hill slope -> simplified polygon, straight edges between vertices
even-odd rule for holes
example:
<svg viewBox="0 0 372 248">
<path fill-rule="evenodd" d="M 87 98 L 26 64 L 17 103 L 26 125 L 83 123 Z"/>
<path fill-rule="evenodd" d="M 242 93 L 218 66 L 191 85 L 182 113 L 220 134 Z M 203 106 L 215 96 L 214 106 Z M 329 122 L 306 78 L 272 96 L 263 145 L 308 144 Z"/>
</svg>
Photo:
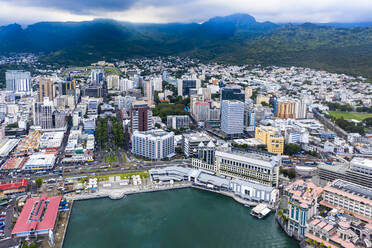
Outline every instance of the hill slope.
<svg viewBox="0 0 372 248">
<path fill-rule="evenodd" d="M 109 60 L 115 58 L 119 59 L 131 57 L 176 55 L 197 57 L 205 61 L 215 61 L 238 64 L 246 63 L 250 64 L 279 65 L 296 65 L 354 74 L 361 74 L 372 78 L 372 27 L 340 28 L 310 24 L 294 25 L 279 25 L 269 22 L 258 22 L 251 16 L 244 14 L 236 14 L 230 16 L 213 18 L 201 24 L 192 23 L 188 24 L 173 23 L 167 24 L 137 24 L 121 22 L 110 20 L 96 20 L 89 22 L 44 22 L 33 24 L 24 29 L 16 24 L 0 27 L 0 53 L 19 52 L 41 52 L 48 54 L 40 59 L 47 63 L 72 64 L 84 64 L 101 59 Z"/>
</svg>

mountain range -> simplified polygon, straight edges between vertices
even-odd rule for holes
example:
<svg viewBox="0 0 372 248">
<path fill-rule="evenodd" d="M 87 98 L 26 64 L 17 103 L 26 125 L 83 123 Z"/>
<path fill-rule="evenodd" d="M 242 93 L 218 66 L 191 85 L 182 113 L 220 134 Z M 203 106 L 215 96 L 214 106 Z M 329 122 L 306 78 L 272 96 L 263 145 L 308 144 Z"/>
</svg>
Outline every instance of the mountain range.
<svg viewBox="0 0 372 248">
<path fill-rule="evenodd" d="M 288 66 L 302 66 L 355 75 L 362 75 L 372 79 L 372 28 L 371 23 L 357 23 L 353 24 L 341 23 L 317 24 L 306 23 L 302 24 L 277 24 L 270 22 L 257 22 L 254 17 L 247 14 L 236 14 L 228 16 L 212 18 L 200 24 L 194 23 L 145 24 L 124 22 L 103 19 L 81 22 L 41 22 L 30 25 L 23 29 L 18 23 L 0 27 L 0 55 L 15 52 L 24 52 L 43 53 L 40 62 L 64 65 L 82 65 L 102 59 L 108 60 L 135 57 L 145 57 L 174 55 L 195 57 L 206 62 L 219 62 L 231 64 L 254 64 Z"/>
</svg>

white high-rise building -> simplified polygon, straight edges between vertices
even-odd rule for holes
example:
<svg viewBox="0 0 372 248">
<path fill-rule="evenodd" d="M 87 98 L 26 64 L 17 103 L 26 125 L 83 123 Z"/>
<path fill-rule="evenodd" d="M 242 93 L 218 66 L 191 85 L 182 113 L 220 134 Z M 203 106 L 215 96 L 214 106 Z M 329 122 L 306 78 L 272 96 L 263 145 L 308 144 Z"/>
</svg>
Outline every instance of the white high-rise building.
<svg viewBox="0 0 372 248">
<path fill-rule="evenodd" d="M 244 103 L 240 101 L 236 100 L 223 100 L 221 104 L 221 130 L 228 135 L 241 134 L 243 133 L 244 125 Z"/>
<path fill-rule="evenodd" d="M 110 75 L 106 77 L 107 85 L 107 89 L 113 89 L 118 90 L 119 88 L 119 76 L 117 75 Z"/>
<path fill-rule="evenodd" d="M 18 93 L 30 94 L 32 90 L 31 85 L 31 77 L 30 72 L 25 71 L 21 70 L 7 70 L 5 74 L 6 80 L 6 89 L 13 92 Z"/>
<path fill-rule="evenodd" d="M 174 138 L 174 132 L 167 132 L 163 130 L 158 129 L 154 130 L 142 132 L 137 131 L 133 132 L 131 137 L 132 147 L 132 153 L 136 155 L 151 159 L 152 160 L 158 160 L 168 158 L 170 158 L 175 155 Z"/>
<path fill-rule="evenodd" d="M 155 78 L 151 79 L 151 82 L 153 86 L 153 90 L 156 91 L 162 91 L 162 78 Z"/>
<path fill-rule="evenodd" d="M 116 96 L 114 99 L 115 103 L 118 107 L 121 111 L 121 109 L 126 109 L 124 110 L 129 111 L 131 107 L 133 102 L 136 101 L 136 97 L 128 96 L 122 97 L 124 96 Z"/>
<path fill-rule="evenodd" d="M 73 114 L 72 121 L 73 127 L 76 128 L 79 126 L 80 119 L 79 114 L 78 112 L 74 112 Z"/>
<path fill-rule="evenodd" d="M 302 100 L 296 100 L 295 111 L 296 120 L 297 119 L 302 119 L 306 118 L 307 108 L 305 100 L 301 99 Z"/>
<path fill-rule="evenodd" d="M 208 102 L 198 102 L 200 101 L 196 102 L 194 111 L 195 113 L 194 119 L 195 118 L 197 122 L 203 122 L 208 120 L 210 105 L 210 103 Z"/>
<path fill-rule="evenodd" d="M 120 91 L 124 91 L 125 92 L 129 90 L 137 87 L 137 83 L 135 81 L 126 79 L 124 78 L 120 78 L 119 85 L 119 89 Z"/>
</svg>

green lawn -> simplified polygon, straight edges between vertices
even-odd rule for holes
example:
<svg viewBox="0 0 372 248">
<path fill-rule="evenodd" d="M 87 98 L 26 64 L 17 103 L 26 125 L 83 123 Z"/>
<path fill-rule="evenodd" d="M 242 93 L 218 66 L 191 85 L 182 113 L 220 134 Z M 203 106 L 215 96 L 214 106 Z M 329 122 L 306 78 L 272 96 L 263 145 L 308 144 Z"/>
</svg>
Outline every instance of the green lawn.
<svg viewBox="0 0 372 248">
<path fill-rule="evenodd" d="M 127 159 L 126 152 L 125 154 L 123 151 L 122 156 L 124 163 L 127 163 Z"/>
<path fill-rule="evenodd" d="M 119 75 L 121 74 L 120 70 L 114 67 L 105 67 L 104 70 L 106 74 L 114 74 Z"/>
<path fill-rule="evenodd" d="M 328 113 L 338 119 L 339 118 L 343 117 L 345 119 L 353 119 L 361 121 L 367 118 L 372 117 L 372 113 L 368 113 L 350 112 L 341 112 L 331 111 Z"/>
<path fill-rule="evenodd" d="M 142 178 L 147 178 L 149 174 L 148 173 L 147 171 L 143 172 L 136 172 L 122 173 L 106 175 L 93 176 L 92 178 L 97 178 L 99 182 L 100 181 L 108 181 L 109 179 L 109 177 L 118 176 L 120 176 L 121 179 L 129 179 L 134 175 L 138 175 Z"/>
<path fill-rule="evenodd" d="M 107 163 L 113 163 L 117 162 L 117 157 L 114 155 L 108 155 L 110 156 L 105 156 L 104 160 L 106 164 Z"/>
</svg>

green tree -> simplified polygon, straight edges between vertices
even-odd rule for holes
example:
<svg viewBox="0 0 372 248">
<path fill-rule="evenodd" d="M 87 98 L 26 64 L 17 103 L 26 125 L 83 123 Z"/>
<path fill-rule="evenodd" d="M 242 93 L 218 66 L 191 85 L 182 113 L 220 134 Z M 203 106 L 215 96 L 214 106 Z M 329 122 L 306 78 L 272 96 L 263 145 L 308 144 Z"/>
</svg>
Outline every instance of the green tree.
<svg viewBox="0 0 372 248">
<path fill-rule="evenodd" d="M 17 122 L 15 123 L 9 124 L 5 127 L 10 129 L 14 128 L 18 128 L 18 123 Z"/>
<path fill-rule="evenodd" d="M 371 117 L 364 119 L 363 122 L 367 127 L 372 127 L 372 117 Z"/>
<path fill-rule="evenodd" d="M 220 97 L 220 93 L 213 93 L 215 94 L 211 94 L 211 98 L 214 99 L 219 99 Z"/>
<path fill-rule="evenodd" d="M 257 88 L 256 91 L 255 89 L 252 93 L 251 99 L 255 101 L 259 92 Z"/>
<path fill-rule="evenodd" d="M 103 104 L 101 102 L 98 106 L 98 111 L 97 109 L 99 115 L 100 113 L 101 115 L 101 108 Z"/>
<path fill-rule="evenodd" d="M 286 169 L 280 168 L 280 173 L 289 178 L 292 179 L 296 177 L 296 172 L 294 168 L 292 168 Z"/>
<path fill-rule="evenodd" d="M 301 152 L 301 147 L 299 145 L 291 143 L 287 144 L 285 144 L 284 151 L 285 154 L 287 155 L 291 155 Z"/>
<path fill-rule="evenodd" d="M 39 188 L 42 186 L 43 180 L 41 177 L 37 177 L 39 178 L 36 178 L 35 182 L 38 189 Z"/>
</svg>

